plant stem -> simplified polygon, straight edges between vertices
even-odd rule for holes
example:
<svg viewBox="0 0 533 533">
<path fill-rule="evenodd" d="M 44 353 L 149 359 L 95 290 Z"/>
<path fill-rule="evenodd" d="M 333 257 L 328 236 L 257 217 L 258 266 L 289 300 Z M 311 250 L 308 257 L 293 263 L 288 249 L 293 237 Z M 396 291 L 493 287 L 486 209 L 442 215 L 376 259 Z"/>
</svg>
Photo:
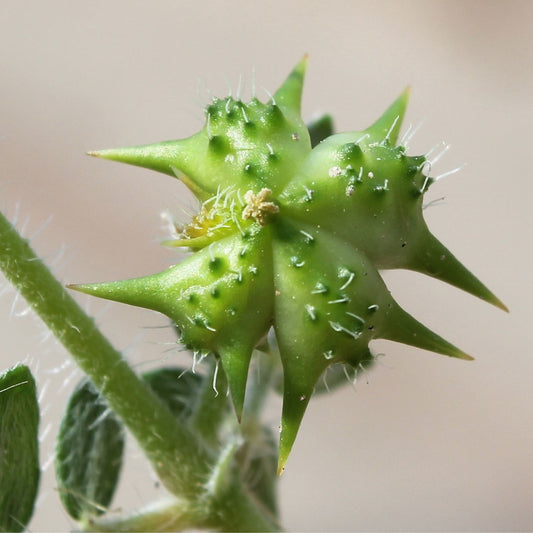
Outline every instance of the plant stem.
<svg viewBox="0 0 533 533">
<path fill-rule="evenodd" d="M 225 422 L 226 418 L 229 413 L 227 395 L 227 380 L 223 371 L 219 366 L 219 362 L 213 357 L 210 357 L 210 365 L 203 386 L 193 407 L 193 411 L 189 423 L 196 434 L 201 436 L 204 442 L 208 445 L 214 447 L 218 447 L 219 432 L 220 426 Z"/>
<path fill-rule="evenodd" d="M 199 439 L 185 425 L 175 418 L 170 411 L 155 395 L 144 381 L 137 376 L 122 357 L 96 327 L 93 319 L 86 314 L 33 251 L 27 241 L 23 239 L 5 217 L 0 212 L 0 269 L 70 353 L 76 362 L 102 393 L 111 408 L 123 421 L 144 451 L 162 482 L 170 492 L 181 498 L 193 513 L 197 520 L 196 526 L 209 523 L 217 529 L 227 530 L 232 529 L 273 531 L 279 528 L 254 502 L 234 478 L 227 498 L 231 504 L 222 511 L 216 504 L 217 516 L 206 515 L 211 505 L 199 510 L 198 503 L 206 497 L 204 484 L 208 477 L 216 459 L 206 451 Z"/>
<path fill-rule="evenodd" d="M 121 531 L 134 532 L 156 531 L 160 532 L 169 531 L 179 532 L 189 529 L 194 529 L 197 524 L 195 519 L 191 516 L 189 504 L 184 505 L 176 501 L 172 500 L 160 502 L 156 505 L 148 508 L 142 509 L 137 513 L 130 516 L 122 517 L 105 516 L 101 518 L 99 517 L 93 517 L 86 519 L 83 525 L 85 530 L 107 532 L 112 531 L 117 532 Z"/>
<path fill-rule="evenodd" d="M 109 405 L 120 417 L 138 441 L 163 482 L 171 492 L 191 498 L 198 491 L 197 486 L 202 480 L 208 470 L 209 458 L 191 432 L 176 420 L 170 412 L 133 371 L 97 328 L 92 318 L 88 317 L 33 251 L 26 240 L 22 239 L 9 222 L 0 213 L 0 267 L 8 280 L 12 282 L 33 309 L 43 320 L 105 397 Z M 177 465 L 169 472 L 168 465 Z"/>
</svg>

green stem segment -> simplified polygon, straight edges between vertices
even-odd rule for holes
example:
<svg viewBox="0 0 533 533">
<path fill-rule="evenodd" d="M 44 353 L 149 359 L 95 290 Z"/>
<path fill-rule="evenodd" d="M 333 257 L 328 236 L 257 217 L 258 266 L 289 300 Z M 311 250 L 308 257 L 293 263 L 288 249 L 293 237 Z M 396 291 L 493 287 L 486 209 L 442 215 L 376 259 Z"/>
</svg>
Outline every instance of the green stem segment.
<svg viewBox="0 0 533 533">
<path fill-rule="evenodd" d="M 0 240 L 3 249 L 0 255 L 0 267 L 8 280 L 12 282 L 33 309 L 43 320 L 59 340 L 72 355 L 76 362 L 104 395 L 109 405 L 121 418 L 140 444 L 163 482 L 171 492 L 182 494 L 186 497 L 192 497 L 197 490 L 196 486 L 206 472 L 209 458 L 202 451 L 195 438 L 186 427 L 178 423 L 170 412 L 133 371 L 97 328 L 93 319 L 88 316 L 67 292 L 33 251 L 27 241 L 21 238 L 9 222 L 0 214 Z M 178 464 L 170 474 L 166 469 L 171 464 Z M 187 458 L 187 464 L 181 464 L 180 458 Z"/>
<path fill-rule="evenodd" d="M 220 426 L 225 423 L 228 412 L 228 403 L 226 395 L 227 387 L 227 380 L 218 360 L 212 356 L 208 373 L 194 405 L 189 424 L 193 429 L 196 434 L 201 436 L 204 442 L 209 446 L 216 448 L 219 444 L 219 434 Z"/>
<path fill-rule="evenodd" d="M 200 441 L 184 424 L 179 422 L 141 379 L 133 371 L 122 357 L 96 327 L 93 319 L 85 313 L 32 250 L 28 242 L 22 238 L 5 217 L 0 212 L 0 268 L 6 277 L 16 288 L 69 352 L 80 367 L 102 393 L 110 406 L 123 421 L 140 445 L 163 483 L 170 492 L 190 502 L 191 508 L 202 498 L 206 497 L 204 484 L 215 460 L 203 447 Z M 241 497 L 239 508 L 241 513 L 246 509 L 247 522 L 252 514 L 257 530 L 276 530 L 277 526 L 259 510 L 251 500 Z M 231 517 L 231 527 L 239 526 L 239 519 L 236 515 Z M 227 529 L 227 524 L 218 523 L 218 528 Z"/>
</svg>

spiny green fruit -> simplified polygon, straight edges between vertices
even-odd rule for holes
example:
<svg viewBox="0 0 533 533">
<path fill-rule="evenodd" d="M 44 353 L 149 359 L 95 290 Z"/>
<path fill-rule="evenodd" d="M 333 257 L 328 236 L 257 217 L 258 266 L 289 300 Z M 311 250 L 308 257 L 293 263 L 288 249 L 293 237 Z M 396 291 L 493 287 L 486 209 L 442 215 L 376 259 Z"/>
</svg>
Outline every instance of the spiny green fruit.
<svg viewBox="0 0 533 533">
<path fill-rule="evenodd" d="M 266 105 L 254 98 L 248 104 L 234 98 L 216 99 L 206 108 L 205 128 L 188 139 L 91 153 L 96 156 L 149 168 L 180 178 L 202 202 L 201 210 L 169 245 L 189 247 L 194 253 L 183 262 L 162 273 L 125 281 L 71 286 L 77 290 L 97 296 L 160 311 L 177 324 L 183 343 L 198 353 L 212 353 L 219 358 L 226 373 L 237 416 L 241 418 L 250 359 L 254 348 L 273 326 L 278 343 L 284 372 L 284 384 L 279 463 L 280 472 L 285 464 L 317 380 L 329 365 L 342 362 L 357 368 L 373 358 L 368 346 L 371 339 L 384 338 L 466 360 L 472 358 L 417 322 L 393 300 L 377 269 L 408 268 L 437 277 L 504 309 L 504 305 L 456 259 L 428 230 L 422 215 L 422 197 L 434 180 L 426 174 L 426 158 L 408 156 L 403 146 L 397 146 L 399 130 L 406 110 L 408 91 L 404 92 L 374 125 L 364 131 L 332 135 L 312 149 L 309 133 L 301 118 L 300 105 L 306 61 L 304 57 Z"/>
</svg>

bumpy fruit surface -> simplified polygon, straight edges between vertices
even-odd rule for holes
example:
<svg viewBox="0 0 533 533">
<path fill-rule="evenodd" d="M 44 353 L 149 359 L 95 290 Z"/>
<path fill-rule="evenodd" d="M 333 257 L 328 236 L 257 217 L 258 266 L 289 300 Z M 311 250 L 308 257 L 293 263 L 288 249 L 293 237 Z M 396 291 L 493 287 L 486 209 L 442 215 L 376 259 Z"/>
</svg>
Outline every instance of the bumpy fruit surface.
<svg viewBox="0 0 533 533">
<path fill-rule="evenodd" d="M 97 156 L 149 168 L 180 178 L 202 203 L 199 212 L 169 245 L 190 248 L 194 253 L 181 263 L 155 275 L 122 281 L 72 286 L 82 292 L 163 312 L 177 324 L 183 343 L 198 353 L 212 353 L 222 362 L 238 418 L 242 414 L 250 359 L 254 349 L 273 326 L 284 370 L 283 406 L 280 443 L 280 470 L 285 464 L 316 382 L 328 366 L 340 362 L 357 368 L 372 360 L 368 342 L 380 337 L 467 360 L 471 357 L 429 330 L 398 306 L 385 285 L 377 269 L 408 268 L 439 278 L 505 309 L 504 305 L 480 282 L 430 233 L 422 217 L 422 197 L 434 180 L 424 173 L 426 158 L 408 156 L 404 147 L 396 145 L 409 94 L 405 91 L 374 125 L 363 131 L 332 135 L 312 149 L 309 133 L 301 117 L 300 106 L 306 60 L 302 60 L 266 105 L 254 97 L 248 104 L 234 98 L 214 99 L 205 111 L 206 121 L 203 130 L 187 139 L 137 147 L 93 152 Z"/>
</svg>

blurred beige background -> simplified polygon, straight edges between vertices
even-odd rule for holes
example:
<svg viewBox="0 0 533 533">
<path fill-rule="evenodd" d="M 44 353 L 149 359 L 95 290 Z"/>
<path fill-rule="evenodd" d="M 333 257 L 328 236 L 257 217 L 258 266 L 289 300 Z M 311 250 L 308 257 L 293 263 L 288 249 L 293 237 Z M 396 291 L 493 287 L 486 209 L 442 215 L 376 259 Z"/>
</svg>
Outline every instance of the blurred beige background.
<svg viewBox="0 0 533 533">
<path fill-rule="evenodd" d="M 312 401 L 281 484 L 284 525 L 291 531 L 516 531 L 533 529 L 533 354 L 531 337 L 532 201 L 531 133 L 533 121 L 533 2 L 519 1 L 221 1 L 0 1 L 0 204 L 66 282 L 99 281 L 156 272 L 178 259 L 157 244 L 164 235 L 159 212 L 194 205 L 190 196 L 177 181 L 154 173 L 85 157 L 84 151 L 189 136 L 202 126 L 202 108 L 211 93 L 225 97 L 229 86 L 235 91 L 241 74 L 249 89 L 253 70 L 259 87 L 274 90 L 304 53 L 310 54 L 304 105 L 305 117 L 323 109 L 333 112 L 339 130 L 364 129 L 409 83 L 413 89 L 406 124 L 424 122 L 412 143 L 412 152 L 424 153 L 442 139 L 453 147 L 437 166 L 435 174 L 466 164 L 461 172 L 440 182 L 429 192 L 429 199 L 446 198 L 425 212 L 430 228 L 512 309 L 509 315 L 439 282 L 410 273 L 394 272 L 384 274 L 397 300 L 416 317 L 477 358 L 470 364 L 387 342 L 375 343 L 375 350 L 385 353 L 376 368 L 352 387 Z M 79 376 L 63 351 L 1 279 L 0 308 L 0 368 L 25 358 L 35 369 L 42 392 L 42 461 L 49 465 L 63 401 Z M 187 362 L 187 356 L 167 344 L 172 338 L 159 315 L 81 298 L 113 340 L 138 365 Z M 134 446 L 128 453 L 128 469 L 115 508 L 132 510 L 158 496 L 154 480 Z M 52 467 L 47 467 L 31 531 L 66 531 L 75 527 L 59 506 Z M 279 402 L 273 402 L 268 421 L 277 428 Z"/>
</svg>

